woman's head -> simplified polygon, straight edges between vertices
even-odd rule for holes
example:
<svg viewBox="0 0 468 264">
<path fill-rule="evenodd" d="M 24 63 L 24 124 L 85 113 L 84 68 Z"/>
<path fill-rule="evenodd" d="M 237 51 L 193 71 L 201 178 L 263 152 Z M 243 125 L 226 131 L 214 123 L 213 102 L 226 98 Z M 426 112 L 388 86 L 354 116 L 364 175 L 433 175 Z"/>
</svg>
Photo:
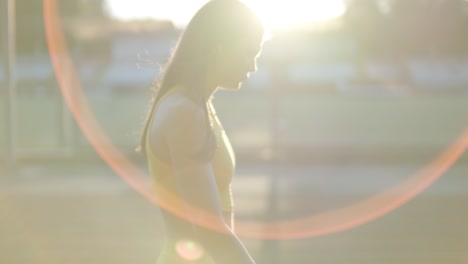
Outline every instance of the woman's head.
<svg viewBox="0 0 468 264">
<path fill-rule="evenodd" d="M 154 99 L 153 105 L 144 126 L 140 148 L 145 154 L 145 143 L 151 116 L 159 97 L 163 95 L 170 89 L 174 87 L 181 87 L 196 101 L 204 104 L 210 95 L 206 93 L 207 89 L 219 87 L 235 89 L 247 78 L 249 73 L 256 70 L 256 57 L 260 51 L 264 36 L 264 28 L 262 22 L 254 11 L 240 0 L 212 0 L 200 8 L 186 27 L 175 48 L 172 56 L 165 68 L 156 89 L 157 94 Z M 208 111 L 205 104 L 205 110 Z"/>
<path fill-rule="evenodd" d="M 215 84 L 226 88 L 237 87 L 247 76 L 249 72 L 256 71 L 255 59 L 260 50 L 263 39 L 264 31 L 263 25 L 258 17 L 252 9 L 239 0 L 212 0 L 199 9 L 186 27 L 176 47 L 163 79 L 162 86 L 186 85 L 192 85 L 197 84 L 201 86 Z M 197 89 L 194 87 L 186 87 L 190 89 Z"/>
</svg>

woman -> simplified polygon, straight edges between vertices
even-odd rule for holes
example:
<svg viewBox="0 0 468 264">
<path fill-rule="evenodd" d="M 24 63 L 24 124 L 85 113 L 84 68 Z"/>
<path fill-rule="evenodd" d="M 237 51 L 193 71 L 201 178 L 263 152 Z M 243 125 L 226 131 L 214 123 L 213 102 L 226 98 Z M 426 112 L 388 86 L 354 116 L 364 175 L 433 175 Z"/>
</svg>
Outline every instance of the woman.
<svg viewBox="0 0 468 264">
<path fill-rule="evenodd" d="M 170 202 L 169 197 L 163 193 L 167 191 L 182 200 L 186 207 L 178 207 L 200 221 L 209 222 L 211 228 L 197 224 L 185 217 L 179 217 L 166 210 L 162 210 L 167 235 L 163 249 L 158 259 L 158 264 L 199 263 L 243 264 L 255 262 L 234 232 L 232 196 L 230 185 L 235 163 L 233 152 L 225 133 L 211 103 L 212 94 L 219 88 L 236 90 L 251 72 L 256 72 L 256 58 L 259 54 L 263 40 L 264 29 L 261 22 L 253 10 L 239 0 L 212 0 L 201 8 L 187 25 L 176 46 L 159 84 L 142 136 L 141 147 L 146 156 L 158 199 L 164 202 Z M 204 218 L 207 213 L 213 218 Z"/>
</svg>

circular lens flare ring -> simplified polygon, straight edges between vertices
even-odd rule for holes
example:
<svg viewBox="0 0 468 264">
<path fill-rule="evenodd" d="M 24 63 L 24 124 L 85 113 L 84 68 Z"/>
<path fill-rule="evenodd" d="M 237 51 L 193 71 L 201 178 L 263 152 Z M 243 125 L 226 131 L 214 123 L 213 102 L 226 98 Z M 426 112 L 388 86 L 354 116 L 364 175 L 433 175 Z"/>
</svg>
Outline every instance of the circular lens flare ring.
<svg viewBox="0 0 468 264">
<path fill-rule="evenodd" d="M 416 173 L 397 185 L 367 199 L 347 207 L 302 218 L 283 221 L 269 222 L 237 221 L 236 232 L 239 236 L 262 239 L 295 239 L 327 235 L 353 228 L 380 217 L 405 204 L 428 187 L 445 173 L 460 157 L 468 147 L 468 127 L 459 138 L 433 161 Z M 115 147 L 103 131 L 94 117 L 87 103 L 65 42 L 55 0 L 43 0 L 47 42 L 51 58 L 57 79 L 64 98 L 80 128 L 93 147 L 103 160 L 125 181 L 133 188 L 149 200 L 172 213 L 202 226 L 216 230 L 221 230 L 220 226 L 210 224 L 216 222 L 215 217 L 204 212 L 198 213 L 204 217 L 195 219 L 178 208 L 182 208 L 184 204 L 178 197 L 163 189 L 159 190 L 166 199 L 158 199 L 148 187 L 148 176 Z"/>
</svg>

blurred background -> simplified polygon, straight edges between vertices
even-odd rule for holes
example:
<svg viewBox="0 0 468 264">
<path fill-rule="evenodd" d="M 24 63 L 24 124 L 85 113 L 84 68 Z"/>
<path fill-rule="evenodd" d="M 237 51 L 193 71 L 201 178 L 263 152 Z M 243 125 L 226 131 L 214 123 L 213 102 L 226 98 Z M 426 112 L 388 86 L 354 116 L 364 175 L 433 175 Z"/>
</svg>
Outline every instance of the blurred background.
<svg viewBox="0 0 468 264">
<path fill-rule="evenodd" d="M 259 69 L 238 92 L 218 91 L 214 101 L 219 116 L 236 152 L 237 172 L 233 184 L 238 223 L 244 220 L 270 221 L 309 216 L 349 206 L 399 184 L 432 161 L 466 131 L 468 123 L 468 0 L 349 0 L 277 1 L 245 0 L 257 10 L 271 31 L 258 62 Z M 63 98 L 50 57 L 62 55 L 50 52 L 46 37 L 43 0 L 1 0 L 0 125 L 0 263 L 114 263 L 155 263 L 162 242 L 163 228 L 157 207 L 130 187 L 98 155 L 80 129 Z M 84 93 L 96 119 L 115 146 L 142 170 L 147 171 L 143 157 L 135 152 L 151 95 L 151 86 L 188 20 L 207 1 L 91 0 L 57 0 L 61 26 Z M 405 205 L 375 220 L 352 229 L 322 236 L 288 240 L 242 238 L 259 263 L 381 263 L 468 264 L 468 156 L 464 153 L 437 181 Z"/>
</svg>

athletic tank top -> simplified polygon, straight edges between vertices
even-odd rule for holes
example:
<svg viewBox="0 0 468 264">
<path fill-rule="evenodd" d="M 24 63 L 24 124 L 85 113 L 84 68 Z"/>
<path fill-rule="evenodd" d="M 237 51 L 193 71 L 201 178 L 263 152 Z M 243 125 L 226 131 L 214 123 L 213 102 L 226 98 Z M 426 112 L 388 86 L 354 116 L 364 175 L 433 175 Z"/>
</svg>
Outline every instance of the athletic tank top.
<svg viewBox="0 0 468 264">
<path fill-rule="evenodd" d="M 212 163 L 213 171 L 221 201 L 222 211 L 229 212 L 233 210 L 233 201 L 231 187 L 231 181 L 234 173 L 235 163 L 235 158 L 233 150 L 228 138 L 215 112 L 213 107 L 210 103 L 213 130 L 217 145 L 213 156 Z M 170 163 L 163 161 L 155 155 L 151 148 L 149 141 L 150 133 L 147 133 L 146 144 L 146 153 L 149 170 L 158 200 L 169 202 L 170 198 L 164 196 L 164 191 L 168 192 L 179 197 L 178 195 L 176 178 L 174 174 L 174 169 Z M 151 114 L 151 122 L 156 111 L 161 101 L 179 89 L 172 88 L 157 101 L 154 111 Z M 151 123 L 149 127 L 151 129 Z M 163 191 L 158 191 L 163 189 Z"/>
</svg>

